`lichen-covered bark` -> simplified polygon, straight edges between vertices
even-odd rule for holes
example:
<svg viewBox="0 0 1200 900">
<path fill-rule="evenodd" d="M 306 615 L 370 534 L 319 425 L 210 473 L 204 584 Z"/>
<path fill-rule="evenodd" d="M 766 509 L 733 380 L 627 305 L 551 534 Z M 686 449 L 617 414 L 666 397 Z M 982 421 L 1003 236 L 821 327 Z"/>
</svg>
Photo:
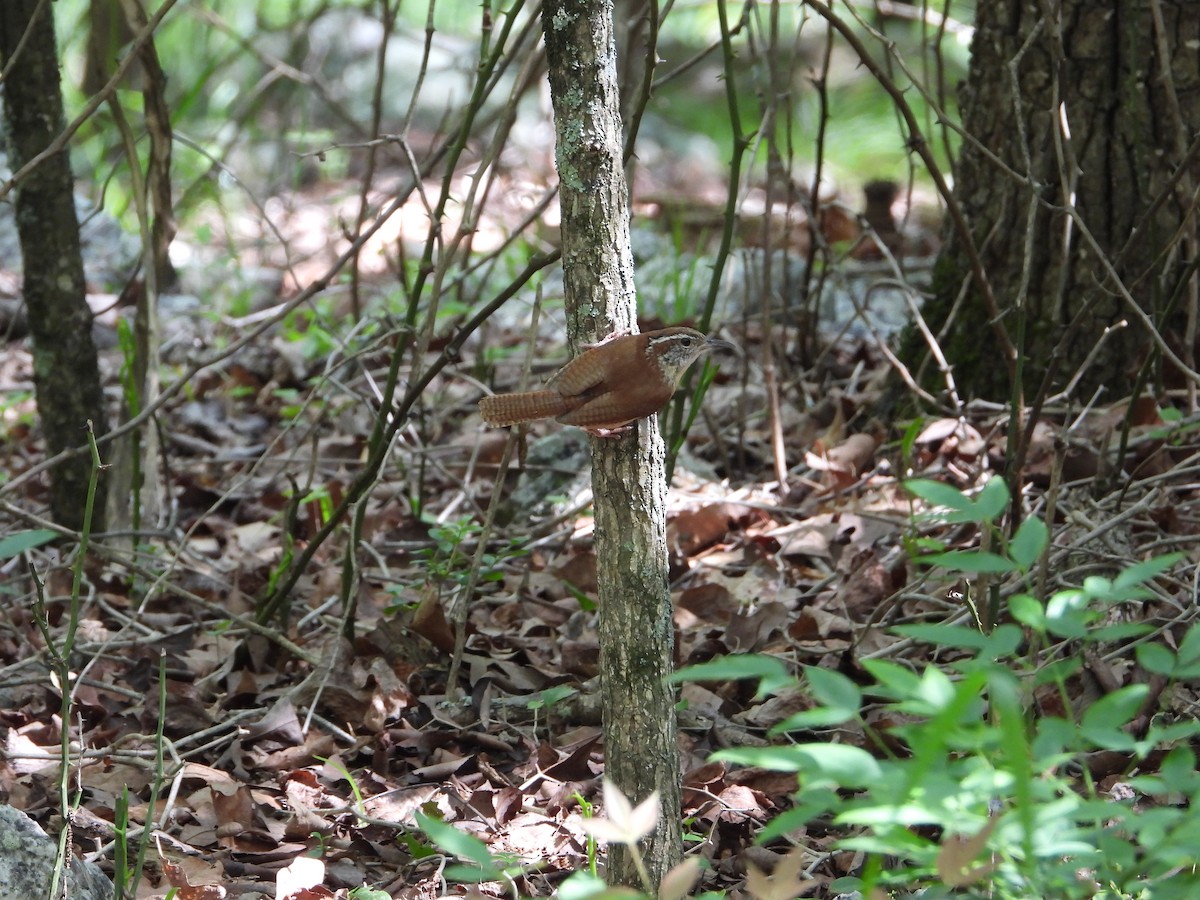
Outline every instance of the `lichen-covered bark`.
<svg viewBox="0 0 1200 900">
<path fill-rule="evenodd" d="M 673 694 L 663 682 L 670 670 L 673 645 L 672 610 L 667 578 L 664 449 L 654 418 L 640 422 L 635 432 L 619 439 L 593 439 L 593 488 L 595 500 L 595 538 L 599 577 L 602 704 L 605 727 L 606 775 L 635 803 L 659 790 L 662 811 L 656 829 L 642 844 L 648 868 L 656 883 L 681 857 L 679 764 Z M 569 326 L 573 340 L 596 340 L 616 326 L 631 331 L 636 323 L 632 255 L 630 247 L 626 180 L 621 164 L 622 146 L 611 3 L 604 0 L 549 0 L 542 14 L 555 119 L 562 214 L 563 260 Z M 609 883 L 639 884 L 631 858 L 624 846 L 609 847 Z"/>
<path fill-rule="evenodd" d="M 1083 364 L 1105 328 L 1126 320 L 1130 325 L 1113 333 L 1078 385 L 1076 398 L 1086 400 L 1101 386 L 1111 400 L 1127 392 L 1151 345 L 1150 333 L 1136 321 L 1066 208 L 1073 201 L 1082 220 L 1128 290 L 1172 343 L 1182 335 L 1182 303 L 1170 315 L 1167 300 L 1176 295 L 1191 253 L 1178 245 L 1200 169 L 1193 157 L 1182 179 L 1169 184 L 1200 126 L 1200 20 L 1194 4 L 1159 0 L 1171 70 L 1160 66 L 1150 0 L 1115 3 L 1069 0 L 1054 5 L 1033 0 L 979 3 L 969 78 L 961 93 L 964 129 L 973 137 L 964 143 L 955 170 L 955 192 L 967 218 L 1010 334 L 1016 339 L 1020 305 L 1026 312 L 1023 364 L 1025 393 L 1031 397 L 1050 370 L 1052 390 L 1061 389 Z M 988 333 L 987 315 L 972 286 L 962 243 L 951 235 L 937 268 L 934 298 L 925 309 L 965 396 L 1009 400 L 1011 391 L 1004 365 L 979 335 Z M 908 334 L 901 355 L 913 363 L 924 353 L 918 336 Z M 1168 99 L 1168 82 L 1178 97 L 1178 115 Z M 1069 139 L 1058 134 L 1062 116 L 1067 121 Z"/>
<path fill-rule="evenodd" d="M 92 317 L 85 298 L 85 287 L 69 162 L 66 150 L 50 155 L 16 186 L 14 204 L 23 258 L 25 300 L 32 339 L 37 402 L 49 455 L 86 444 L 86 421 L 91 420 L 97 437 L 106 432 L 102 389 L 92 331 Z M 57 55 L 50 4 L 45 4 L 34 19 L 39 0 L 5 0 L 0 5 L 0 58 L 5 69 L 4 94 L 10 168 L 15 172 L 49 146 L 64 128 Z M 51 514 L 60 524 L 77 529 L 82 526 L 87 487 L 91 472 L 91 456 L 85 452 L 66 461 L 51 471 Z M 97 519 L 104 508 L 102 480 L 95 507 Z M 15 61 L 12 55 L 28 29 L 29 37 Z"/>
</svg>

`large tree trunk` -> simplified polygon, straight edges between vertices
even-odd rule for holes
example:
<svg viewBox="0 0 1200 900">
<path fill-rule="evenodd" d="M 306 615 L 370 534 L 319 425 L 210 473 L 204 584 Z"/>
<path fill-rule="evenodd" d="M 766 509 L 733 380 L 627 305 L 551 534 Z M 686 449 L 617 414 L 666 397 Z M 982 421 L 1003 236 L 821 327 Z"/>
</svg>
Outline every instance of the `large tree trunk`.
<svg viewBox="0 0 1200 900">
<path fill-rule="evenodd" d="M 1196 277 L 1189 267 L 1196 256 L 1195 188 L 1200 178 L 1200 159 L 1193 138 L 1200 130 L 1200 19 L 1194 3 L 1148 0 L 1099 3 L 1094 0 L 1007 0 L 979 4 L 969 77 L 961 95 L 965 139 L 956 168 L 955 190 L 1002 312 L 1002 324 L 1020 350 L 1023 395 L 1032 401 L 1044 383 L 1051 395 L 1075 381 L 1072 398 L 1086 402 L 1100 388 L 1104 402 L 1128 394 L 1145 364 L 1153 386 L 1164 372 L 1155 364 L 1173 353 L 1190 362 Z M 952 234 L 939 261 L 926 318 L 939 338 L 964 397 L 1014 398 L 1007 368 L 989 335 L 992 325 L 970 274 L 964 242 Z M 915 331 L 907 335 L 902 356 L 915 363 L 924 349 Z"/>
<path fill-rule="evenodd" d="M 48 455 L 86 444 L 89 419 L 98 438 L 106 431 L 102 388 L 92 330 L 92 315 L 87 304 L 72 181 L 66 149 L 51 154 L 16 184 L 15 211 L 23 257 L 24 295 L 32 339 L 37 399 Z M 0 5 L 0 56 L 5 70 L 4 97 L 10 167 L 15 173 L 45 150 L 65 130 L 51 5 L 37 0 L 4 0 Z M 70 459 L 52 470 L 50 500 L 53 519 L 68 527 L 81 529 L 92 460 L 86 452 Z M 104 498 L 101 481 L 94 508 L 97 519 L 102 516 Z M 13 54 L 27 31 L 29 37 L 15 60 Z"/>
<path fill-rule="evenodd" d="M 635 804 L 658 790 L 661 813 L 658 824 L 643 844 L 647 866 L 656 885 L 681 856 L 679 760 L 673 695 L 664 682 L 671 669 L 673 634 L 665 534 L 664 447 L 654 417 L 639 422 L 635 431 L 619 439 L 593 439 L 593 485 L 599 582 L 602 703 L 605 732 L 605 775 Z M 544 28 L 557 137 L 556 155 L 560 182 L 565 290 L 571 338 L 596 340 L 615 327 L 631 331 L 636 328 L 636 307 L 617 86 L 611 3 L 604 0 L 549 0 L 544 11 Z M 632 859 L 624 845 L 609 846 L 609 883 L 640 884 Z"/>
</svg>

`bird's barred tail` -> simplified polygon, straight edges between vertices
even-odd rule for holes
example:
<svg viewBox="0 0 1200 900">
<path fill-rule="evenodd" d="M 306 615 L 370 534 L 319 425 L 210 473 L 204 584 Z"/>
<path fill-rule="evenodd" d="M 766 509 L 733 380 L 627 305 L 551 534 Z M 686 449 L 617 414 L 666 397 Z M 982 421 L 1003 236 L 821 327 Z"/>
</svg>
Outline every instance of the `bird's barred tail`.
<svg viewBox="0 0 1200 900">
<path fill-rule="evenodd" d="M 561 415 L 575 406 L 577 402 L 563 396 L 555 391 L 544 390 L 531 392 L 496 395 L 482 398 L 479 402 L 480 414 L 488 424 L 495 427 L 503 427 Z"/>
</svg>

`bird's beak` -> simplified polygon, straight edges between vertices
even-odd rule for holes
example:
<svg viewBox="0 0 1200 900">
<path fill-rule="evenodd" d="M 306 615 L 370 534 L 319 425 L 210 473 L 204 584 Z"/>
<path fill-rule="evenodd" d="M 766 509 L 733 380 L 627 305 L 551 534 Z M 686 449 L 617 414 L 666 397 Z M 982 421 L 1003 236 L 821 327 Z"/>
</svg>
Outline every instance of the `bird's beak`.
<svg viewBox="0 0 1200 900">
<path fill-rule="evenodd" d="M 734 343 L 714 337 L 706 337 L 706 345 L 711 352 L 728 351 L 741 355 L 741 349 Z"/>
</svg>

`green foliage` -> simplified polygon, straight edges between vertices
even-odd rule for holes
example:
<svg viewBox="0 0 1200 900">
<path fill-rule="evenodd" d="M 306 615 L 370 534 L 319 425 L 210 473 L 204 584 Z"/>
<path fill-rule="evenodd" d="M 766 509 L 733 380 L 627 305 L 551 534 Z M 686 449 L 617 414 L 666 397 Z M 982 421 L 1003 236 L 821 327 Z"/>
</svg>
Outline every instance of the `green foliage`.
<svg viewBox="0 0 1200 900">
<path fill-rule="evenodd" d="M 903 483 L 906 490 L 926 503 L 928 508 L 914 513 L 914 523 L 927 523 L 977 526 L 980 532 L 980 549 L 947 549 L 940 539 L 910 534 L 906 539 L 907 550 L 920 563 L 975 577 L 975 594 L 986 594 L 988 601 L 981 609 L 969 585 L 965 598 L 982 630 L 990 632 L 1000 613 L 1000 597 L 994 582 L 988 580 L 990 576 L 1013 575 L 1028 575 L 1049 546 L 1049 531 L 1041 519 L 1027 518 L 1010 538 L 1002 526 L 1003 515 L 1010 505 L 1009 489 L 1003 479 L 993 476 L 973 498 L 949 485 L 929 480 L 915 479 Z"/>
<path fill-rule="evenodd" d="M 469 579 L 474 550 L 473 546 L 482 536 L 482 526 L 469 515 L 448 522 L 432 525 L 428 531 L 434 546 L 418 549 L 417 554 L 423 561 L 423 569 L 428 580 L 433 583 L 465 586 Z M 525 553 L 523 539 L 514 537 L 505 540 L 498 552 L 485 551 L 480 558 L 479 583 L 501 580 L 504 572 L 499 568 L 501 562 Z"/>
<path fill-rule="evenodd" d="M 778 659 L 762 656 L 740 656 L 736 657 L 720 657 L 707 662 L 687 667 L 669 676 L 671 682 L 690 681 L 759 679 L 758 696 L 764 697 L 777 692 L 782 685 L 791 683 L 792 679 L 786 667 Z"/>
<path fill-rule="evenodd" d="M 599 878 L 597 868 L 597 841 L 594 835 L 589 833 L 586 837 L 586 854 L 588 862 L 586 873 L 589 877 L 585 883 L 594 890 L 597 882 L 603 886 L 603 882 Z M 595 806 L 577 790 L 572 797 L 580 807 L 581 815 L 585 818 L 591 818 L 595 813 Z"/>
<path fill-rule="evenodd" d="M 679 323 L 696 317 L 701 311 L 703 297 L 707 289 L 711 262 L 685 250 L 682 222 L 676 221 L 669 246 L 667 238 L 646 231 L 639 233 L 638 238 L 651 248 L 646 258 L 640 261 L 635 273 L 642 310 L 645 316 L 656 317 L 669 324 Z"/>
<path fill-rule="evenodd" d="M 865 172 L 878 177 L 907 178 L 908 149 L 892 103 L 863 69 L 837 69 L 820 85 L 826 92 L 830 116 L 824 136 L 824 169 L 836 180 L 861 181 Z M 655 93 L 653 109 L 670 130 L 679 132 L 671 152 L 692 152 L 698 134 L 724 148 L 732 142 L 730 117 L 721 97 L 723 86 L 714 67 L 691 79 L 667 80 Z M 966 73 L 967 48 L 964 42 L 944 38 L 935 50 L 931 26 L 891 21 L 879 37 L 869 35 L 862 22 L 850 16 L 853 27 L 872 51 L 884 52 L 879 38 L 890 43 L 914 73 L 945 67 L 951 84 Z M 821 58 L 815 42 L 764 50 L 767 34 L 753 36 L 757 46 L 737 57 L 739 106 L 766 116 L 763 100 L 778 102 L 767 91 L 768 76 L 764 70 L 769 61 L 785 71 L 804 72 L 815 81 L 821 76 Z M 716 4 L 696 4 L 673 9 L 660 26 L 660 71 L 671 71 L 697 48 L 716 42 L 720 38 Z M 781 138 L 801 166 L 812 164 L 816 150 L 814 136 L 820 129 L 821 103 L 818 91 L 807 88 L 789 93 L 788 115 L 779 126 Z M 937 134 L 933 109 L 902 71 L 892 71 L 928 136 Z M 777 9 L 779 33 L 822 27 L 804 5 L 782 6 Z M 965 22 L 971 21 L 970 4 L 947 4 L 947 12 Z M 933 149 L 944 169 L 949 166 L 945 143 L 933 140 Z M 950 130 L 948 138 L 951 151 L 957 146 L 958 135 Z M 752 27 L 765 27 L 751 15 L 746 16 Z M 765 146 L 758 147 L 759 162 L 766 158 Z"/>
<path fill-rule="evenodd" d="M 0 559 L 6 559 L 20 554 L 54 540 L 59 536 L 58 532 L 47 529 L 33 529 L 19 532 L 0 538 Z"/>
<path fill-rule="evenodd" d="M 384 891 L 368 888 L 364 886 L 360 886 L 349 891 L 350 900 L 391 900 L 391 895 Z"/>
<path fill-rule="evenodd" d="M 596 842 L 625 844 L 633 855 L 643 884 L 650 887 L 649 875 L 641 861 L 638 843 L 656 824 L 659 811 L 659 800 L 656 791 L 635 808 L 608 780 L 603 782 L 605 818 L 596 818 L 594 805 L 576 791 L 573 798 L 579 803 L 588 837 L 589 869 L 572 874 L 559 887 L 555 895 L 561 900 L 648 900 L 649 894 L 624 887 L 609 887 L 596 873 Z M 449 865 L 442 871 L 446 879 L 461 883 L 498 882 L 507 884 L 513 897 L 520 897 L 514 879 L 530 868 L 530 863 L 509 854 L 493 854 L 482 840 L 444 821 L 434 804 L 427 804 L 414 815 L 419 831 L 445 855 L 462 860 L 467 864 Z M 668 872 L 658 889 L 657 900 L 682 900 L 690 895 L 700 870 L 699 860 L 693 858 L 684 861 Z M 423 858 L 436 853 L 415 835 L 407 834 L 401 838 L 415 858 Z"/>
<path fill-rule="evenodd" d="M 289 314 L 281 324 L 282 337 L 287 343 L 298 345 L 305 359 L 320 360 L 344 352 L 342 334 L 350 330 L 349 316 L 338 318 L 334 313 L 332 302 L 329 298 L 318 298 L 311 309 L 300 308 Z"/>
<path fill-rule="evenodd" d="M 34 396 L 33 390 L 14 390 L 4 391 L 0 396 L 0 420 L 11 430 L 14 426 L 31 427 L 36 423 Z M 8 480 L 8 474 L 0 471 L 0 486 Z M 0 435 L 1 440 L 5 435 Z"/>
<path fill-rule="evenodd" d="M 958 572 L 1002 574 L 1029 571 L 1048 544 L 1049 532 L 1041 519 L 1032 518 L 1024 520 L 1010 540 L 1006 540 L 996 524 L 1009 505 L 1010 495 L 1004 480 L 994 476 L 984 486 L 974 500 L 951 486 L 939 482 L 918 479 L 905 482 L 905 489 L 934 508 L 917 514 L 916 519 L 951 524 L 976 524 L 989 531 L 1003 546 L 1005 552 L 997 553 L 979 550 L 953 550 L 927 554 L 920 557 L 920 562 Z M 925 547 L 938 546 L 937 542 L 928 542 Z"/>
<path fill-rule="evenodd" d="M 462 883 L 471 883 L 497 881 L 509 881 L 523 871 L 523 866 L 515 857 L 504 855 L 493 855 L 483 841 L 430 814 L 417 812 L 415 816 L 418 826 L 444 853 L 467 863 L 447 866 L 443 874 L 447 879 Z"/>
<path fill-rule="evenodd" d="M 141 400 L 135 374 L 137 359 L 137 349 L 133 329 L 128 319 L 121 317 L 117 323 L 117 330 L 119 345 L 122 352 L 122 362 L 119 370 L 118 377 L 121 384 L 125 402 L 132 416 L 141 411 Z"/>
<path fill-rule="evenodd" d="M 1200 828 L 1200 776 L 1189 740 L 1200 732 L 1200 721 L 1152 722 L 1140 738 L 1129 727 L 1150 696 L 1147 685 L 1134 683 L 1105 694 L 1070 717 L 1035 715 L 1035 691 L 1055 693 L 1069 710 L 1067 680 L 1078 668 L 1082 649 L 1147 631 L 1148 626 L 1096 627 L 1111 605 L 1149 596 L 1148 583 L 1181 560 L 1176 553 L 1132 564 L 1112 577 L 1089 576 L 1080 587 L 1057 592 L 1044 601 L 1020 592 L 1007 602 L 1012 620 L 985 632 L 953 625 L 921 624 L 896 628 L 901 635 L 938 646 L 952 662 L 916 670 L 891 660 L 863 659 L 866 685 L 827 669 L 804 667 L 799 680 L 787 678 L 778 660 L 752 656 L 715 661 L 680 672 L 681 679 L 759 677 L 760 695 L 803 686 L 815 705 L 780 722 L 771 732 L 790 743 L 719 751 L 714 759 L 798 774 L 795 806 L 766 825 L 758 840 L 771 840 L 819 819 L 849 835 L 839 845 L 869 854 L 861 877 L 841 878 L 831 886 L 838 892 L 923 891 L 928 896 L 985 896 L 999 898 L 1190 897 L 1200 890 L 1194 847 Z M 1048 543 L 1045 524 L 1031 518 L 1007 542 L 997 533 L 1001 553 L 987 554 L 946 551 L 920 559 L 960 572 L 1027 573 Z M 936 508 L 920 517 L 990 527 L 1009 504 L 1003 482 L 995 478 L 973 498 L 935 482 L 909 482 L 908 490 Z M 1153 751 L 1165 753 L 1157 772 L 1125 779 L 1141 800 L 1114 799 L 1088 778 L 1088 758 L 1098 752 L 1129 754 L 1131 769 Z M 1137 646 L 1137 661 L 1149 672 L 1175 679 L 1200 677 L 1200 625 L 1193 625 L 1175 650 L 1148 641 Z M 832 742 L 818 732 L 829 727 L 865 735 L 865 747 Z M 865 695 L 890 725 L 886 741 L 862 714 Z"/>
</svg>

